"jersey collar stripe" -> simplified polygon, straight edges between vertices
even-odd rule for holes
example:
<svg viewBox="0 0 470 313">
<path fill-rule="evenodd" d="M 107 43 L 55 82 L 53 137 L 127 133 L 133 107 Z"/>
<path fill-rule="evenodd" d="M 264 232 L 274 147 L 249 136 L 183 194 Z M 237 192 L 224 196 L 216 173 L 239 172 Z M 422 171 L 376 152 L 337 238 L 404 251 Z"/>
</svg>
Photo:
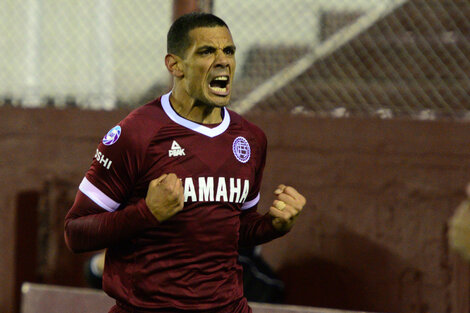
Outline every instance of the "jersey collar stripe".
<svg viewBox="0 0 470 313">
<path fill-rule="evenodd" d="M 119 207 L 120 203 L 118 203 L 113 200 L 106 195 L 96 187 L 84 177 L 78 189 L 87 196 L 94 202 L 101 207 L 107 211 L 113 212 Z"/>
<path fill-rule="evenodd" d="M 182 126 L 212 138 L 221 134 L 226 131 L 230 124 L 230 116 L 228 110 L 225 108 L 223 108 L 224 112 L 224 117 L 222 122 L 217 126 L 213 128 L 210 128 L 186 119 L 182 117 L 176 113 L 171 105 L 169 100 L 171 92 L 167 93 L 169 94 L 162 95 L 161 100 L 162 106 L 165 112 L 170 119 L 176 123 Z"/>
<path fill-rule="evenodd" d="M 249 201 L 246 201 L 241 208 L 241 210 L 245 210 L 254 207 L 259 202 L 260 198 L 260 193 L 258 193 L 258 195 L 253 199 Z"/>
</svg>

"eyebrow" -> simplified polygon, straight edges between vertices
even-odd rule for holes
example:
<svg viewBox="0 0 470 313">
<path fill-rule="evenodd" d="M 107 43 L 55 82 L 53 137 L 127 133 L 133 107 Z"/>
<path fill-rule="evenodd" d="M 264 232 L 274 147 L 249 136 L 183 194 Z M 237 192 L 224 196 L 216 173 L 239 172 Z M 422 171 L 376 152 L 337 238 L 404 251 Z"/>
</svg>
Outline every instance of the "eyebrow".
<svg viewBox="0 0 470 313">
<path fill-rule="evenodd" d="M 229 48 L 232 49 L 234 51 L 236 51 L 236 46 L 234 45 L 229 45 L 223 48 L 225 49 Z"/>
<path fill-rule="evenodd" d="M 207 49 L 211 50 L 215 50 L 217 49 L 213 46 L 209 45 L 205 45 L 203 46 L 202 46 L 196 49 L 196 51 L 202 51 Z M 236 50 L 236 46 L 234 45 L 230 45 L 223 47 L 222 51 L 223 50 L 224 50 L 228 48 L 232 49 L 234 51 Z"/>
</svg>

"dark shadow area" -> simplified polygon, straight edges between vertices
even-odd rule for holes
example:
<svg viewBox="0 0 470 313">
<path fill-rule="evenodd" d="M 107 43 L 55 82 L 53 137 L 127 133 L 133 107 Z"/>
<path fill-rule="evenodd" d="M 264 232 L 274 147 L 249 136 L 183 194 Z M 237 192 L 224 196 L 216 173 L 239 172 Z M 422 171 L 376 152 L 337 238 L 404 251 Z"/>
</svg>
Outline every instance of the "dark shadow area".
<svg viewBox="0 0 470 313">
<path fill-rule="evenodd" d="M 63 235 L 65 215 L 73 203 L 76 190 L 76 185 L 62 180 L 54 179 L 45 182 L 43 189 L 39 191 L 33 190 L 20 192 L 16 198 L 16 216 L 15 225 L 16 233 L 15 246 L 16 250 L 15 261 L 15 311 L 19 312 L 21 292 L 21 285 L 25 282 L 41 283 L 67 286 L 88 287 L 83 268 L 91 253 L 73 254 L 66 246 Z"/>
<path fill-rule="evenodd" d="M 285 303 L 292 304 L 350 310 L 360 310 L 378 312 L 422 312 L 426 305 L 421 303 L 421 280 L 422 276 L 417 270 L 412 268 L 401 259 L 383 247 L 367 238 L 340 227 L 334 238 L 330 238 L 331 245 L 328 251 L 335 251 L 336 255 L 332 256 L 332 260 L 322 257 L 310 256 L 299 262 L 284 265 L 276 272 L 285 284 Z"/>
</svg>

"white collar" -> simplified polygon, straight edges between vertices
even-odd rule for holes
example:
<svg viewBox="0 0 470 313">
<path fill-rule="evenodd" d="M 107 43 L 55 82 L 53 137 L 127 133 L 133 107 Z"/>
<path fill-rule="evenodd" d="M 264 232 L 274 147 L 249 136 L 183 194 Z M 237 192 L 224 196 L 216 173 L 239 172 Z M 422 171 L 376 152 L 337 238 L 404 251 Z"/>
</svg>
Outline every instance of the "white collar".
<svg viewBox="0 0 470 313">
<path fill-rule="evenodd" d="M 171 91 L 161 97 L 161 102 L 163 109 L 170 119 L 176 123 L 182 126 L 212 138 L 221 134 L 229 127 L 230 121 L 230 116 L 228 111 L 224 106 L 223 110 L 224 110 L 223 120 L 220 124 L 213 128 L 210 128 L 205 126 L 186 119 L 177 114 L 171 105 L 169 98 L 170 98 Z"/>
</svg>

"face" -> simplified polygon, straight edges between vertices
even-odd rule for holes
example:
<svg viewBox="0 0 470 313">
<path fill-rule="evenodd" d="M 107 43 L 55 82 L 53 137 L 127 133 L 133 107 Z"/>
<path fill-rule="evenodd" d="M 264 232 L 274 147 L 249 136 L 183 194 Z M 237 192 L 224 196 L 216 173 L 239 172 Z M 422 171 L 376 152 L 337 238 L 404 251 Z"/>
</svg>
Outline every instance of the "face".
<svg viewBox="0 0 470 313">
<path fill-rule="evenodd" d="M 189 36 L 191 44 L 188 48 L 182 61 L 183 67 L 183 75 L 182 82 L 189 97 L 206 104 L 219 107 L 226 106 L 229 102 L 231 94 L 231 88 L 236 64 L 235 59 L 235 47 L 229 30 L 225 27 L 202 27 L 191 30 Z"/>
</svg>

